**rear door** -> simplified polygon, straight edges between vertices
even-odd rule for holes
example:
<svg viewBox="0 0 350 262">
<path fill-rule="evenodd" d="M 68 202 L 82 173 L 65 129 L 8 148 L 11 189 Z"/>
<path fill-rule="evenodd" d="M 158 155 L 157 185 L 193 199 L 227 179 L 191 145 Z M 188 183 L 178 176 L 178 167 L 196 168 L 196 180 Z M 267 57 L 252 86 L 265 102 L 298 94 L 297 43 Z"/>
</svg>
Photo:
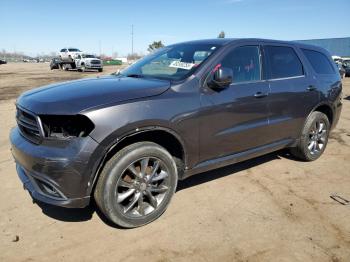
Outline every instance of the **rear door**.
<svg viewBox="0 0 350 262">
<path fill-rule="evenodd" d="M 333 61 L 323 53 L 315 50 L 305 49 L 301 49 L 302 52 L 307 59 L 313 69 L 318 82 L 317 83 L 317 87 L 321 94 L 321 99 L 323 100 L 328 99 L 329 94 L 331 93 L 330 91 L 341 88 L 341 83 L 340 78 L 338 74 L 338 69 L 334 65 Z"/>
<path fill-rule="evenodd" d="M 270 131 L 269 136 L 270 142 L 288 139 L 293 139 L 298 137 L 306 117 L 319 101 L 319 93 L 317 89 L 317 81 L 304 65 L 300 51 L 292 46 L 286 45 L 264 45 L 263 51 L 266 70 L 265 76 L 268 81 L 270 90 L 270 94 L 267 100 L 269 104 L 270 113 L 269 118 Z"/>
<path fill-rule="evenodd" d="M 236 47 L 228 51 L 218 62 L 213 65 L 213 69 L 219 66 L 230 68 L 233 70 L 233 83 L 225 89 L 220 91 L 204 87 L 201 96 L 200 133 L 200 160 L 203 161 L 229 155 L 240 152 L 263 145 L 268 134 L 268 108 L 266 100 L 269 91 L 267 82 L 262 80 L 261 54 L 259 45 L 247 45 Z"/>
</svg>

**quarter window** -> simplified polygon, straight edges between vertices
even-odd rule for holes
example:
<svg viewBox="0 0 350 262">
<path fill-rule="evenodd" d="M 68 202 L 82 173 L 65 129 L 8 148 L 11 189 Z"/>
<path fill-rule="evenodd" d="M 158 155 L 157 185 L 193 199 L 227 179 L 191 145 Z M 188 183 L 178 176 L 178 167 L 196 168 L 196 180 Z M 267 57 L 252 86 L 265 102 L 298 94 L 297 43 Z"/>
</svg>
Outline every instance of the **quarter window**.
<svg viewBox="0 0 350 262">
<path fill-rule="evenodd" d="M 267 59 L 268 71 L 268 79 L 274 79 L 292 77 L 300 76 L 304 75 L 303 66 L 294 50 L 290 47 L 274 46 L 267 46 L 264 48 L 266 55 Z"/>
<path fill-rule="evenodd" d="M 252 81 L 256 81 L 261 79 L 260 74 L 260 52 L 258 46 L 243 46 L 236 48 L 232 51 L 222 60 L 221 65 L 223 67 L 231 68 L 233 72 L 233 82 L 236 83 Z"/>
<path fill-rule="evenodd" d="M 311 50 L 306 49 L 302 49 L 302 51 L 312 66 L 314 70 L 317 74 L 334 74 L 335 72 L 331 63 L 327 57 L 323 54 L 319 52 Z"/>
</svg>

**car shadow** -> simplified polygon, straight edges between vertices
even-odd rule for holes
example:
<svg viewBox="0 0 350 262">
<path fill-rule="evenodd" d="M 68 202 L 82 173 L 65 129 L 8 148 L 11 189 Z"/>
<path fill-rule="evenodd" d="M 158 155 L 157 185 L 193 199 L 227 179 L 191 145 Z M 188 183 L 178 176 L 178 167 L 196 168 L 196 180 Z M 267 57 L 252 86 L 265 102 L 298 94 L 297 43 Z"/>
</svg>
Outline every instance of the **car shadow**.
<svg viewBox="0 0 350 262">
<path fill-rule="evenodd" d="M 233 175 L 241 171 L 246 170 L 267 162 L 278 159 L 284 158 L 291 159 L 295 159 L 289 154 L 288 150 L 281 150 L 275 152 L 258 157 L 241 162 L 220 168 L 195 175 L 187 178 L 178 182 L 177 192 L 182 190 L 218 179 L 229 175 Z"/>
<path fill-rule="evenodd" d="M 67 208 L 50 205 L 42 202 L 36 202 L 36 203 L 41 209 L 44 214 L 50 217 L 60 221 L 69 222 L 79 222 L 86 221 L 91 219 L 93 214 L 95 211 L 94 205 L 90 205 L 84 208 Z"/>
<path fill-rule="evenodd" d="M 213 180 L 219 179 L 229 175 L 233 175 L 240 171 L 248 169 L 270 161 L 283 158 L 294 159 L 288 152 L 288 150 L 282 150 L 262 156 L 224 167 L 199 174 L 190 177 L 178 182 L 177 192 L 184 190 L 188 188 L 212 181 Z M 67 222 L 79 222 L 91 220 L 92 217 L 95 212 L 104 223 L 109 226 L 120 229 L 125 229 L 112 223 L 111 223 L 97 207 L 95 202 L 91 201 L 90 205 L 84 208 L 66 208 L 49 205 L 41 202 L 35 202 L 42 210 L 45 215 L 57 220 Z"/>
<path fill-rule="evenodd" d="M 346 100 L 350 100 L 350 95 L 344 98 Z"/>
</svg>

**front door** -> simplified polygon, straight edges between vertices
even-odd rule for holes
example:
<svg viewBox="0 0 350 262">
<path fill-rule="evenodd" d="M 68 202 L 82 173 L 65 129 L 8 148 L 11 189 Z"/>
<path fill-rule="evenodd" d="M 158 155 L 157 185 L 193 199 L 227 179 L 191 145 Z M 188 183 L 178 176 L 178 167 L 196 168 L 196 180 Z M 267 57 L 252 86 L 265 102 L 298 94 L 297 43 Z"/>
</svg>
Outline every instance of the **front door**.
<svg viewBox="0 0 350 262">
<path fill-rule="evenodd" d="M 233 154 L 263 145 L 268 135 L 268 107 L 266 100 L 269 94 L 269 90 L 268 83 L 261 78 L 261 62 L 260 47 L 257 45 L 251 45 L 233 48 L 216 66 L 231 68 L 233 72 L 233 83 L 226 88 L 220 91 L 204 87 L 201 96 L 200 133 L 200 162 Z"/>
</svg>

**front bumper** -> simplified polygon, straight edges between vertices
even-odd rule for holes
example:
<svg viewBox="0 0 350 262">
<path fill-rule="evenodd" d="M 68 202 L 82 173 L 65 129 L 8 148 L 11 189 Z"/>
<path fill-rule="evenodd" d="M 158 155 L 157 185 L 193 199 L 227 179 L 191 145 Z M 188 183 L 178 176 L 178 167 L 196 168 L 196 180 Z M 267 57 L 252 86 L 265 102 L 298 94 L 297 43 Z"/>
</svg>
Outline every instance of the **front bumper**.
<svg viewBox="0 0 350 262">
<path fill-rule="evenodd" d="M 21 135 L 18 127 L 11 130 L 10 138 L 12 146 L 11 150 L 16 163 L 17 172 L 24 186 L 30 193 L 33 199 L 50 204 L 65 207 L 78 208 L 88 206 L 90 199 L 92 174 L 91 161 L 91 157 L 98 146 L 98 143 L 90 137 L 78 138 L 65 141 L 46 141 L 39 145 L 34 144 L 30 142 Z"/>
<path fill-rule="evenodd" d="M 89 65 L 85 64 L 85 68 L 88 69 L 102 69 L 103 67 L 103 65 L 101 64 L 87 64 Z"/>
</svg>

